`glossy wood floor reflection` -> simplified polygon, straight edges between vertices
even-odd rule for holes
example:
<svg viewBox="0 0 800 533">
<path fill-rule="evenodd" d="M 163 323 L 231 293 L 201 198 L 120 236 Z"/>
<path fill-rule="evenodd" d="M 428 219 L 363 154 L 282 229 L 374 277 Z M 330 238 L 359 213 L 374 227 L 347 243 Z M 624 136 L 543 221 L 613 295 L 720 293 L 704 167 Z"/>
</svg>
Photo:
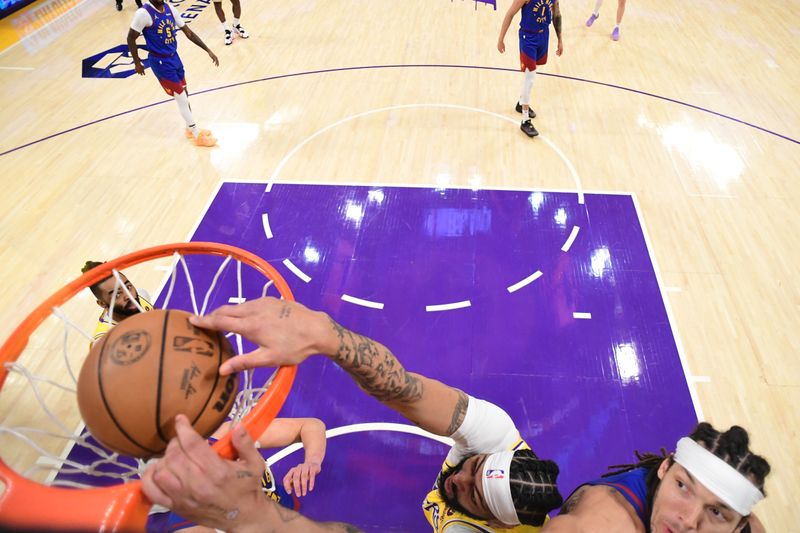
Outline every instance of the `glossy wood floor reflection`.
<svg viewBox="0 0 800 533">
<path fill-rule="evenodd" d="M 82 78 L 82 61 L 123 44 L 134 8 L 127 4 L 120 14 L 108 0 L 83 0 L 44 25 L 29 15 L 13 27 L 27 38 L 0 53 L 0 214 L 0 338 L 5 339 L 27 312 L 78 273 L 85 259 L 107 259 L 146 246 L 188 239 L 222 181 L 408 185 L 486 189 L 529 189 L 634 193 L 637 200 L 703 417 L 720 427 L 737 423 L 750 430 L 754 449 L 773 463 L 765 501 L 756 508 L 770 532 L 799 532 L 793 496 L 799 492 L 797 430 L 800 425 L 800 362 L 795 331 L 800 330 L 799 233 L 800 106 L 797 101 L 799 13 L 792 3 L 707 0 L 691 5 L 675 0 L 629 2 L 619 43 L 609 40 L 615 8 L 610 0 L 591 29 L 583 25 L 594 2 L 564 4 L 564 56 L 551 56 L 534 83 L 533 100 L 540 137 L 532 141 L 521 133 L 514 107 L 520 84 L 515 31 L 509 31 L 504 56 L 496 51 L 497 33 L 509 1 L 500 1 L 497 9 L 460 0 L 356 1 L 243 4 L 242 21 L 252 36 L 226 47 L 211 6 L 193 11 L 192 27 L 220 57 L 219 69 L 185 38 L 180 41 L 195 117 L 218 136 L 219 147 L 200 150 L 183 138 L 181 118 L 148 69 L 145 78 Z M 87 329 L 97 316 L 88 296 L 71 307 Z M 32 345 L 31 355 L 46 372 L 54 348 L 43 341 Z M 128 68 L 113 51 L 92 63 L 100 68 L 112 62 L 117 73 Z M 13 399 L 3 398 L 3 419 L 28 416 L 8 409 Z M 142 274 L 145 287 L 157 286 L 158 274 Z"/>
</svg>

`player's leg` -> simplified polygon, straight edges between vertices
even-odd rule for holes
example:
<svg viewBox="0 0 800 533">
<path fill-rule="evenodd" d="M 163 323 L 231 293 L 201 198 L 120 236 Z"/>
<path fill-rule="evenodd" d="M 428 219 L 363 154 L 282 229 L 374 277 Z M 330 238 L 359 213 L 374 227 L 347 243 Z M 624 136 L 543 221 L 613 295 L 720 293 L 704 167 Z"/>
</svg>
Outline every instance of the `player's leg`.
<svg viewBox="0 0 800 533">
<path fill-rule="evenodd" d="M 186 136 L 191 139 L 198 146 L 213 146 L 217 143 L 210 131 L 199 129 L 194 118 L 189 101 L 184 69 L 182 63 L 177 55 L 167 58 L 157 58 L 151 54 L 151 69 L 166 93 L 172 96 L 186 125 Z"/>
<path fill-rule="evenodd" d="M 233 20 L 233 28 L 241 38 L 248 38 L 249 35 L 240 23 L 241 11 L 241 5 L 240 0 L 232 0 L 233 12 L 234 19 Z"/>
<path fill-rule="evenodd" d="M 589 18 L 586 22 L 587 27 L 593 26 L 592 25 L 599 16 L 599 12 L 603 2 L 603 0 L 596 0 L 595 8 Z"/>
<path fill-rule="evenodd" d="M 225 15 L 222 4 L 222 0 L 213 0 L 214 8 L 218 18 L 222 24 L 224 35 L 224 39 L 225 45 L 231 45 L 233 41 L 233 36 L 232 31 L 229 24 L 227 23 Z"/>
<path fill-rule="evenodd" d="M 523 79 L 519 103 L 520 108 L 521 106 L 522 118 L 520 128 L 524 133 L 530 137 L 538 136 L 538 132 L 533 125 L 531 119 L 536 116 L 529 106 L 531 93 L 535 77 L 536 71 L 525 68 L 523 71 Z"/>
<path fill-rule="evenodd" d="M 620 36 L 620 26 L 625 10 L 626 0 L 618 0 L 618 6 L 616 20 L 616 24 L 612 33 L 612 38 L 614 41 L 618 41 Z"/>
<path fill-rule="evenodd" d="M 530 107 L 531 95 L 538 65 L 546 64 L 547 58 L 548 33 L 535 34 L 521 31 L 519 40 L 520 52 L 520 67 L 523 74 L 523 78 L 518 105 L 523 115 L 520 129 L 531 138 L 537 136 L 538 132 L 532 124 L 532 120 L 536 115 Z"/>
</svg>

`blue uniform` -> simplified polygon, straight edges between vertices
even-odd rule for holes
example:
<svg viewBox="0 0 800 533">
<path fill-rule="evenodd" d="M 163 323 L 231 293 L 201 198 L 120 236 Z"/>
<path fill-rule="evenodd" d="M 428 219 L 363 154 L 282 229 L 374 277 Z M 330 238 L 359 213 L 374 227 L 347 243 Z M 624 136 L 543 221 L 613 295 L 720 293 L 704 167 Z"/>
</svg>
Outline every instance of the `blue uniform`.
<svg viewBox="0 0 800 533">
<path fill-rule="evenodd" d="M 584 485 L 600 485 L 612 487 L 621 494 L 632 506 L 643 524 L 649 523 L 649 512 L 647 498 L 647 491 L 646 480 L 648 469 L 642 468 L 638 468 L 623 473 L 610 476 L 585 483 Z"/>
<path fill-rule="evenodd" d="M 526 69 L 532 71 L 536 70 L 537 65 L 546 64 L 549 44 L 549 26 L 552 21 L 554 0 L 531 0 L 522 6 L 519 33 L 520 63 L 520 70 L 525 71 Z"/>
<path fill-rule="evenodd" d="M 150 67 L 164 89 L 169 95 L 180 94 L 186 86 L 184 67 L 177 53 L 177 32 L 184 24 L 182 20 L 176 20 L 171 8 L 165 3 L 163 14 L 147 2 L 143 7 L 152 18 L 153 23 L 142 30 L 142 34 L 148 46 Z"/>
</svg>

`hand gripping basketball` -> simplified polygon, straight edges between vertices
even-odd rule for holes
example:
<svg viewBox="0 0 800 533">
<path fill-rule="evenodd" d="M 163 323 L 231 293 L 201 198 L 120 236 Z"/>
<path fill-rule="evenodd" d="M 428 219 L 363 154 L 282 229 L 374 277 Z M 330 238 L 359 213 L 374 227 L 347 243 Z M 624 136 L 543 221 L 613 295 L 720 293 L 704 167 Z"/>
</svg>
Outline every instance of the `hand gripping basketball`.
<svg viewBox="0 0 800 533">
<path fill-rule="evenodd" d="M 194 316 L 189 319 L 193 325 L 206 329 L 235 332 L 260 346 L 254 351 L 227 359 L 220 367 L 220 375 L 225 375 L 256 367 L 275 367 L 283 365 L 296 365 L 301 363 L 311 355 L 321 352 L 322 341 L 330 331 L 330 322 L 324 313 L 313 311 L 296 302 L 282 300 L 271 297 L 266 297 L 236 305 L 228 305 L 220 307 L 206 317 Z"/>
</svg>

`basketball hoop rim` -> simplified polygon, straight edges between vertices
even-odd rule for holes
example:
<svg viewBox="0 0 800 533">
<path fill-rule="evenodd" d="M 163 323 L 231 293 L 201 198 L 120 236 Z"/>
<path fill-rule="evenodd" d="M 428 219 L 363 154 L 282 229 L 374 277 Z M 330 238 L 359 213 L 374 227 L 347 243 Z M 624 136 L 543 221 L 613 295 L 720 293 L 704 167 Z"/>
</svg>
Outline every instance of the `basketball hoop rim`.
<svg viewBox="0 0 800 533">
<path fill-rule="evenodd" d="M 90 528 L 105 531 L 143 531 L 151 504 L 141 491 L 141 482 L 137 481 L 113 487 L 77 490 L 47 486 L 27 479 L 10 468 L 0 457 L 0 479 L 6 486 L 0 497 L 0 524 L 30 527 L 49 527 L 63 525 L 79 529 Z M 284 299 L 294 301 L 294 297 L 288 285 L 278 271 L 263 259 L 248 251 L 226 244 L 210 242 L 189 242 L 160 245 L 140 250 L 108 261 L 86 272 L 54 293 L 27 315 L 0 347 L 0 389 L 9 373 L 4 363 L 16 361 L 24 350 L 32 333 L 52 314 L 53 309 L 60 306 L 86 288 L 109 277 L 114 269 L 118 270 L 150 260 L 171 256 L 175 254 L 229 256 L 245 263 L 272 281 Z M 281 366 L 268 389 L 242 421 L 254 440 L 263 433 L 281 408 L 290 390 L 297 371 L 296 366 Z M 229 433 L 214 444 L 213 448 L 220 456 L 230 459 L 236 457 Z"/>
</svg>

